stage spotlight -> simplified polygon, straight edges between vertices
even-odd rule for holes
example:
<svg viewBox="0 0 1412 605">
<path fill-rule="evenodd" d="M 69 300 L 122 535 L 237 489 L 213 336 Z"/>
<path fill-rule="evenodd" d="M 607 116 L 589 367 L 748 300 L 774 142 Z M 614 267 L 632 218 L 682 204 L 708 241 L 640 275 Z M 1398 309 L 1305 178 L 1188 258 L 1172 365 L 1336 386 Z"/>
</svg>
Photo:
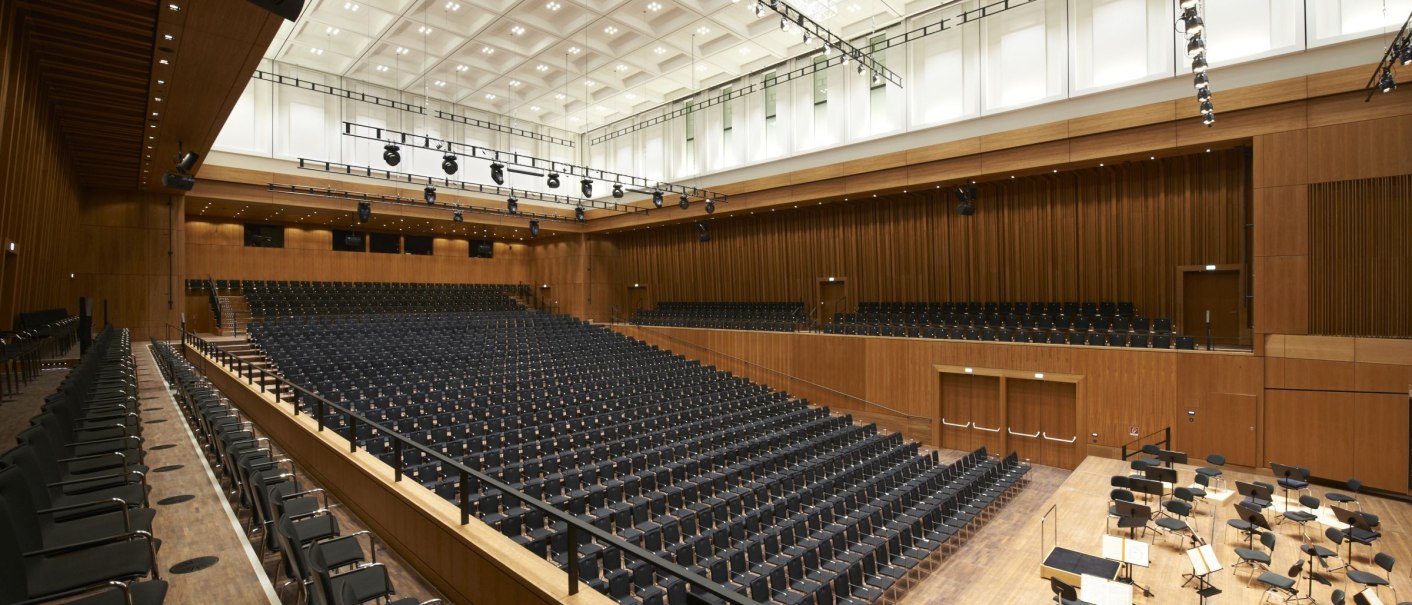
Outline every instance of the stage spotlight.
<svg viewBox="0 0 1412 605">
<path fill-rule="evenodd" d="M 463 222 L 464 218 L 463 215 L 463 211 L 458 209 L 453 212 L 453 222 L 459 223 Z"/>
<path fill-rule="evenodd" d="M 803 44 L 809 44 L 812 38 L 809 31 L 803 30 L 802 36 L 803 40 Z"/>
<path fill-rule="evenodd" d="M 537 237 L 540 232 L 540 226 L 538 220 L 531 220 L 529 223 L 529 232 L 532 237 Z"/>
<path fill-rule="evenodd" d="M 710 214 L 714 212 L 715 208 L 715 203 L 713 199 L 707 198 L 704 203 L 704 209 L 706 213 Z"/>
<path fill-rule="evenodd" d="M 1193 57 L 1205 51 L 1204 41 L 1200 35 L 1191 38 L 1187 46 L 1187 53 L 1188 57 Z"/>
<path fill-rule="evenodd" d="M 875 72 L 872 77 L 872 84 L 876 86 L 882 84 L 883 80 L 881 75 Z"/>
<path fill-rule="evenodd" d="M 755 6 L 755 16 L 758 18 L 763 16 L 765 9 L 763 2 L 757 2 Z"/>
<path fill-rule="evenodd" d="M 1412 64 L 1412 36 L 1410 36 L 1406 39 L 1405 39 L 1399 50 L 1398 55 L 1400 62 L 1404 65 Z"/>
<path fill-rule="evenodd" d="M 1180 8 L 1184 10 L 1194 8 L 1198 4 L 1199 0 L 1180 0 Z"/>
<path fill-rule="evenodd" d="M 443 156 L 443 161 L 441 165 L 442 170 L 448 175 L 453 175 L 457 172 L 459 167 L 457 159 L 455 155 L 449 153 Z"/>
<path fill-rule="evenodd" d="M 615 183 L 612 189 L 612 197 L 620 199 L 624 196 L 624 191 L 622 185 Z"/>
<path fill-rule="evenodd" d="M 176 170 L 183 174 L 187 174 L 192 170 L 199 159 L 200 155 L 194 152 L 185 152 L 178 155 L 177 160 Z"/>
<path fill-rule="evenodd" d="M 689 197 L 685 194 L 681 194 L 679 197 L 679 207 L 684 210 L 689 209 Z"/>
<path fill-rule="evenodd" d="M 585 221 L 585 212 L 583 206 L 578 206 L 575 210 L 575 219 L 581 222 Z"/>
<path fill-rule="evenodd" d="M 429 185 L 424 188 L 424 200 L 429 205 L 434 205 L 436 201 L 437 191 L 434 186 Z"/>
<path fill-rule="evenodd" d="M 504 170 L 504 165 L 494 161 L 490 166 L 492 180 L 498 185 L 503 185 L 505 181 Z"/>
<path fill-rule="evenodd" d="M 1214 111 L 1212 102 L 1208 99 L 1209 100 L 1204 100 L 1199 103 L 1199 109 L 1202 114 L 1210 114 Z"/>
<path fill-rule="evenodd" d="M 860 60 L 857 66 L 857 73 L 860 75 L 864 74 L 865 70 L 865 64 Z"/>
<path fill-rule="evenodd" d="M 1209 76 L 1205 73 L 1199 73 L 1194 76 L 1194 87 L 1200 89 L 1204 89 L 1209 87 Z"/>
<path fill-rule="evenodd" d="M 1204 124 L 1209 127 L 1213 125 L 1215 119 L 1214 116 L 1214 112 L 1204 114 L 1203 121 Z"/>
<path fill-rule="evenodd" d="M 581 180 L 581 192 L 584 198 L 592 198 L 593 182 L 591 179 L 585 178 Z"/>
<path fill-rule="evenodd" d="M 390 166 L 396 166 L 401 162 L 400 147 L 394 144 L 388 144 L 384 146 L 383 160 Z"/>
<path fill-rule="evenodd" d="M 513 195 L 507 198 L 507 211 L 512 215 L 518 213 L 518 200 Z"/>
<path fill-rule="evenodd" d="M 560 178 L 559 174 L 551 172 L 547 177 L 547 186 L 552 189 L 557 189 L 560 185 Z"/>
<path fill-rule="evenodd" d="M 1182 14 L 1182 19 L 1186 36 L 1190 37 L 1194 37 L 1200 34 L 1204 31 L 1204 21 L 1197 13 L 1195 7 L 1187 10 Z"/>
<path fill-rule="evenodd" d="M 957 213 L 963 216 L 969 216 L 974 215 L 976 209 L 975 204 L 976 194 L 976 190 L 973 185 L 972 187 L 957 187 L 954 192 L 958 202 L 956 209 Z"/>
<path fill-rule="evenodd" d="M 655 190 L 652 195 L 652 202 L 655 208 L 662 208 L 663 204 L 663 192 L 659 190 Z"/>
<path fill-rule="evenodd" d="M 1194 57 L 1192 63 L 1192 71 L 1195 73 L 1205 73 L 1209 68 L 1204 52 Z"/>
<path fill-rule="evenodd" d="M 711 238 L 708 225 L 702 221 L 696 224 L 698 232 L 698 242 L 709 242 Z"/>
<path fill-rule="evenodd" d="M 1379 88 L 1382 93 L 1389 93 L 1395 89 L 1397 85 L 1392 72 L 1391 68 L 1385 68 L 1380 79 L 1378 84 Z"/>
<path fill-rule="evenodd" d="M 1211 97 L 1210 88 L 1202 88 L 1197 90 L 1196 98 L 1199 102 L 1208 101 Z"/>
<path fill-rule="evenodd" d="M 372 212 L 370 202 L 363 201 L 358 203 L 357 210 L 357 216 L 360 223 L 367 223 L 370 219 Z"/>
<path fill-rule="evenodd" d="M 162 176 L 161 180 L 164 187 L 184 191 L 190 191 L 194 186 L 195 181 L 194 177 L 189 175 L 170 172 L 166 172 Z"/>
</svg>

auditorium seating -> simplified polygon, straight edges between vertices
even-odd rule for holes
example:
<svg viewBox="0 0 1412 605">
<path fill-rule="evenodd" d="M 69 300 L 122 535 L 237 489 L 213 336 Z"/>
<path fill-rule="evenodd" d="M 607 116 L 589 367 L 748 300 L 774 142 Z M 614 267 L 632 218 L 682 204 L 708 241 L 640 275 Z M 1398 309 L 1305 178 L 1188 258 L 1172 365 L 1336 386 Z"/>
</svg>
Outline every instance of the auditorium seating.
<svg viewBox="0 0 1412 605">
<path fill-rule="evenodd" d="M 808 322 L 803 303 L 781 302 L 765 303 L 698 302 L 660 302 L 655 309 L 638 311 L 631 319 L 632 324 L 642 325 L 793 332 L 799 325 Z"/>
<path fill-rule="evenodd" d="M 464 495 L 477 517 L 540 556 L 568 566 L 567 526 L 519 502 L 524 496 L 535 497 L 752 598 L 785 602 L 873 602 L 977 519 L 986 517 L 989 505 L 1008 496 L 1028 469 L 1015 456 L 992 458 L 982 449 L 946 466 L 935 452 L 920 456 L 917 445 L 759 385 L 566 316 L 505 308 L 486 299 L 478 312 L 274 317 L 251 327 L 251 339 L 282 376 L 407 437 L 509 484 L 520 493 L 505 493 L 477 484 Z M 578 546 L 582 580 L 621 603 L 684 604 L 685 583 L 586 535 Z M 403 450 L 403 474 L 453 502 L 459 502 L 458 473 L 422 452 Z M 346 415 L 327 409 L 322 422 L 389 464 L 396 463 L 391 439 L 360 423 L 354 435 Z M 345 299 L 325 301 L 326 308 L 349 310 L 379 309 L 350 292 Z"/>
<path fill-rule="evenodd" d="M 509 311 L 520 307 L 510 296 L 527 294 L 527 286 L 496 284 L 433 284 L 258 281 L 228 282 L 217 280 L 217 288 L 241 289 L 254 317 L 296 317 L 357 312 L 362 313 L 401 313 L 444 312 L 495 309 Z"/>
<path fill-rule="evenodd" d="M 77 342 L 78 318 L 68 315 L 63 308 L 19 314 L 14 331 L 0 332 L 0 397 L 18 392 L 22 385 L 26 385 L 40 373 L 42 359 L 59 355 Z"/>
<path fill-rule="evenodd" d="M 392 596 L 396 592 L 384 567 L 376 561 L 376 541 L 368 531 L 345 533 L 341 531 L 323 490 L 301 484 L 292 461 L 277 456 L 266 439 L 258 436 L 253 425 L 169 345 L 152 340 L 152 349 L 165 379 L 176 388 L 178 404 L 212 465 L 232 485 L 231 500 L 250 514 L 249 539 L 263 560 L 266 553 L 277 552 L 281 554 L 280 571 L 296 584 L 296 601 L 313 605 L 354 605 Z M 396 604 L 415 605 L 416 599 L 398 599 Z"/>
<path fill-rule="evenodd" d="M 168 585 L 160 579 L 156 540 L 152 534 L 154 511 L 147 506 L 148 494 L 136 381 L 127 330 L 105 329 L 55 392 L 46 398 L 38 415 L 31 419 L 31 426 L 19 434 L 19 445 L 0 455 L 0 603 L 58 601 L 91 605 L 122 602 L 141 605 L 157 605 L 164 601 Z"/>
<path fill-rule="evenodd" d="M 821 329 L 824 333 L 900 337 L 1150 348 L 1171 348 L 1175 340 L 1178 348 L 1194 348 L 1190 337 L 1173 337 L 1171 320 L 1166 318 L 1148 318 L 1137 314 L 1133 303 L 1124 302 L 861 302 L 856 313 L 841 314 Z"/>
</svg>

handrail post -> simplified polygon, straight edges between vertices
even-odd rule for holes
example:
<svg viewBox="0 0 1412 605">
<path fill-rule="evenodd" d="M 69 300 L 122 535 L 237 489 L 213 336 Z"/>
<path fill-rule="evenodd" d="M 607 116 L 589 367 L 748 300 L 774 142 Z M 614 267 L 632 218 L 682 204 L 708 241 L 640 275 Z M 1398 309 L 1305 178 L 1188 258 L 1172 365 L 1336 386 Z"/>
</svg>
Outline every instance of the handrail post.
<svg viewBox="0 0 1412 605">
<path fill-rule="evenodd" d="M 1169 426 L 1164 428 L 1165 433 L 1164 440 L 1165 448 L 1168 450 L 1172 450 L 1173 448 L 1171 441 L 1171 427 Z"/>
<path fill-rule="evenodd" d="M 463 468 L 460 472 L 459 506 L 461 514 L 461 524 L 465 525 L 469 523 L 470 514 L 469 507 L 469 474 L 467 470 Z"/>
<path fill-rule="evenodd" d="M 357 416 L 351 413 L 348 414 L 350 431 L 349 441 L 350 447 L 350 453 L 357 453 L 358 436 L 357 431 L 358 425 Z"/>
<path fill-rule="evenodd" d="M 318 431 L 321 432 L 324 430 L 324 420 L 325 412 L 324 403 L 321 398 L 315 398 L 316 406 L 315 408 Z"/>
<path fill-rule="evenodd" d="M 394 482 L 400 482 L 403 474 L 402 440 L 399 434 L 398 438 L 393 439 Z"/>
<path fill-rule="evenodd" d="M 569 551 L 566 553 L 568 564 L 568 594 L 572 596 L 577 594 L 579 590 L 579 584 L 580 550 L 578 547 L 578 529 L 575 523 L 568 523 L 568 547 Z"/>
</svg>

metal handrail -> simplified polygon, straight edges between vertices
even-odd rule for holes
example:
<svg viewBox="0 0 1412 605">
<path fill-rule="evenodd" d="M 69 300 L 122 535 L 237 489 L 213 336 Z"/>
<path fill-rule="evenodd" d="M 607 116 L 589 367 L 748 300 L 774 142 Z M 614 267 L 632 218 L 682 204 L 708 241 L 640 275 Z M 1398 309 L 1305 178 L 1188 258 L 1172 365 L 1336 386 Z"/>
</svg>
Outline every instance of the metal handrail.
<svg viewBox="0 0 1412 605">
<path fill-rule="evenodd" d="M 261 393 L 267 393 L 264 377 L 274 379 L 273 395 L 277 403 L 285 402 L 285 390 L 289 391 L 295 417 L 301 413 L 301 399 L 312 399 L 319 433 L 325 429 L 325 412 L 331 409 L 348 417 L 350 453 L 358 450 L 358 425 L 363 424 L 391 439 L 396 450 L 395 481 L 400 481 L 402 474 L 400 454 L 410 448 L 440 462 L 443 466 L 459 472 L 458 491 L 462 525 L 469 524 L 471 509 L 468 497 L 470 478 L 474 478 L 483 485 L 500 491 L 503 495 L 540 511 L 554 519 L 566 523 L 570 548 L 568 566 L 569 595 L 577 594 L 579 587 L 578 571 L 581 553 L 578 548 L 578 532 L 586 532 L 606 545 L 615 546 L 626 555 L 648 563 L 660 571 L 687 581 L 694 587 L 705 591 L 733 605 L 756 605 L 754 601 L 670 561 L 665 560 L 654 553 L 620 538 L 492 477 L 472 468 L 436 450 L 415 441 L 355 411 L 331 401 L 264 368 L 257 368 L 189 331 L 185 336 L 185 342 L 213 361 L 224 365 L 252 385 L 259 375 Z"/>
<path fill-rule="evenodd" d="M 970 428 L 974 424 L 970 421 L 968 421 L 964 424 L 949 423 L 944 417 L 941 419 L 941 423 L 946 426 L 949 426 L 957 428 Z"/>
<path fill-rule="evenodd" d="M 999 427 L 991 429 L 992 428 L 986 428 L 972 422 L 972 428 L 978 430 L 995 433 L 999 433 L 1002 429 Z"/>
<path fill-rule="evenodd" d="M 1063 443 L 1067 443 L 1071 444 L 1076 442 L 1077 436 L 1069 439 L 1055 438 L 1048 436 L 1046 432 L 1041 431 L 1039 436 L 1043 439 L 1050 441 Z"/>
<path fill-rule="evenodd" d="M 1121 452 L 1122 460 L 1127 460 L 1130 456 L 1139 452 L 1140 448 L 1130 452 L 1128 447 L 1143 441 L 1162 432 L 1164 437 L 1161 441 L 1157 442 L 1162 444 L 1164 450 L 1171 450 L 1171 427 L 1169 426 L 1159 430 L 1137 438 L 1121 446 Z"/>
<path fill-rule="evenodd" d="M 1019 432 L 1014 432 L 1011 428 L 1007 426 L 1006 431 L 1009 435 L 1030 438 L 1039 438 L 1044 433 L 1041 431 L 1033 433 L 1035 434 L 1030 434 Z"/>
</svg>

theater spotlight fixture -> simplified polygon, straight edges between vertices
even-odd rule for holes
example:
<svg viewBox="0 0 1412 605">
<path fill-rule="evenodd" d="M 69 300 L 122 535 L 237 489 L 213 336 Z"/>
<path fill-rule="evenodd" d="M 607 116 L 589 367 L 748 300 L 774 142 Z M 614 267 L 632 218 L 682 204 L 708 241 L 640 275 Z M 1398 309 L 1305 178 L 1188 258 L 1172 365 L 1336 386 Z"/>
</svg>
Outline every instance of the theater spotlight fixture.
<svg viewBox="0 0 1412 605">
<path fill-rule="evenodd" d="M 453 222 L 460 223 L 464 221 L 463 212 L 459 209 L 454 211 L 452 216 Z"/>
<path fill-rule="evenodd" d="M 1199 74 L 1207 72 L 1209 67 L 1204 52 L 1194 57 L 1192 63 L 1192 71 Z"/>
<path fill-rule="evenodd" d="M 1404 41 L 1398 52 L 1398 59 L 1402 65 L 1407 65 L 1412 64 L 1412 37 L 1410 37 Z"/>
<path fill-rule="evenodd" d="M 494 161 L 490 166 L 492 180 L 498 185 L 503 185 L 505 181 L 504 170 L 504 165 Z"/>
<path fill-rule="evenodd" d="M 560 178 L 558 173 L 550 172 L 547 177 L 547 186 L 551 189 L 557 189 L 560 185 Z"/>
<path fill-rule="evenodd" d="M 1205 73 L 1197 73 L 1194 77 L 1193 83 L 1195 88 L 1200 89 L 1204 89 L 1209 88 L 1209 76 Z"/>
<path fill-rule="evenodd" d="M 659 190 L 655 190 L 652 194 L 652 202 L 655 208 L 662 208 L 663 204 L 663 192 Z"/>
<path fill-rule="evenodd" d="M 401 160 L 400 149 L 398 145 L 394 144 L 388 144 L 384 146 L 383 160 L 390 166 L 397 166 Z"/>
<path fill-rule="evenodd" d="M 518 200 L 513 195 L 507 198 L 507 211 L 512 215 L 518 213 Z"/>
<path fill-rule="evenodd" d="M 958 202 L 956 209 L 957 213 L 963 216 L 971 216 L 975 214 L 976 187 L 972 186 L 970 187 L 957 187 L 954 192 Z"/>
<path fill-rule="evenodd" d="M 437 189 L 433 186 L 429 185 L 424 188 L 424 200 L 429 205 L 436 205 Z"/>
<path fill-rule="evenodd" d="M 200 157 L 196 152 L 185 152 L 179 154 L 177 158 L 176 170 L 182 174 L 188 174 L 194 167 Z"/>
<path fill-rule="evenodd" d="M 593 182 L 591 179 L 585 178 L 581 180 L 581 192 L 584 198 L 592 198 Z"/>
<path fill-rule="evenodd" d="M 698 242 L 708 242 L 712 239 L 709 230 L 709 226 L 703 222 L 698 222 L 696 225 L 698 232 Z"/>
<path fill-rule="evenodd" d="M 689 197 L 685 194 L 681 194 L 679 197 L 679 202 L 678 204 L 681 209 L 685 210 L 689 208 Z"/>
<path fill-rule="evenodd" d="M 370 202 L 363 201 L 358 203 L 357 210 L 357 215 L 359 223 L 367 223 L 370 219 L 372 212 Z"/>
<path fill-rule="evenodd" d="M 585 221 L 585 212 L 583 206 L 577 206 L 575 209 L 575 219 L 581 222 Z"/>
<path fill-rule="evenodd" d="M 443 156 L 443 161 L 441 165 L 442 170 L 448 175 L 454 175 L 458 170 L 458 166 L 457 157 L 453 154 L 449 153 Z"/>
<path fill-rule="evenodd" d="M 1383 72 L 1379 80 L 1378 88 L 1383 93 L 1388 93 L 1394 90 L 1397 84 L 1390 68 L 1386 68 Z"/>
<path fill-rule="evenodd" d="M 537 237 L 540 232 L 540 225 L 538 220 L 531 220 L 529 223 L 529 232 L 532 237 Z"/>
<path fill-rule="evenodd" d="M 704 203 L 704 209 L 706 213 L 710 214 L 714 212 L 715 208 L 715 203 L 713 199 L 707 198 Z"/>
<path fill-rule="evenodd" d="M 621 199 L 624 195 L 624 191 L 622 185 L 615 183 L 612 189 L 612 195 L 614 198 Z"/>
</svg>

